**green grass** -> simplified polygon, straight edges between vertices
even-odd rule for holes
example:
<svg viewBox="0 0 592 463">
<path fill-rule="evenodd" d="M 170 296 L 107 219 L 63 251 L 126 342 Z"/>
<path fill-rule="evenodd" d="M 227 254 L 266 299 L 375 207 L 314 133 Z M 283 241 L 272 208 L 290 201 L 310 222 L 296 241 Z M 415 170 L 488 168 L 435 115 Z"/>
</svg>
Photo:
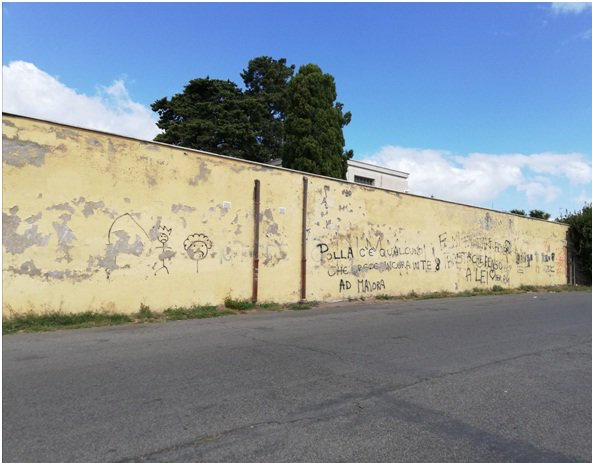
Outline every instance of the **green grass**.
<svg viewBox="0 0 592 463">
<path fill-rule="evenodd" d="M 309 310 L 318 304 L 317 302 L 295 303 L 282 304 L 270 302 L 256 304 L 246 299 L 234 300 L 229 297 L 224 300 L 224 306 L 217 307 L 212 305 L 167 308 L 163 313 L 152 311 L 149 306 L 142 303 L 137 313 L 130 315 L 105 312 L 90 311 L 68 314 L 56 311 L 39 314 L 35 313 L 13 314 L 7 318 L 3 318 L 2 327 L 2 334 L 10 334 L 20 332 L 31 332 L 104 326 L 131 323 L 160 322 L 166 321 L 210 318 L 241 313 L 252 310 L 276 311 L 289 310 Z M 414 290 L 405 295 L 397 295 L 379 294 L 374 298 L 378 300 L 411 300 L 508 294 L 515 294 L 532 292 L 592 291 L 592 286 L 573 286 L 569 285 L 553 286 L 544 286 L 522 285 L 517 288 L 504 288 L 499 285 L 495 285 L 491 288 L 476 288 L 454 293 L 442 291 L 418 294 Z"/>
<path fill-rule="evenodd" d="M 251 310 L 257 308 L 257 304 L 247 299 L 234 300 L 228 296 L 224 301 L 224 306 L 229 309 L 241 311 L 246 311 Z"/>
<path fill-rule="evenodd" d="M 233 315 L 234 311 L 222 309 L 220 310 L 215 306 L 200 306 L 194 305 L 188 308 L 182 307 L 177 307 L 166 309 L 163 313 L 166 320 L 176 320 L 199 319 L 216 317 L 228 315 Z"/>
<path fill-rule="evenodd" d="M 130 323 L 161 322 L 179 320 L 200 319 L 232 315 L 255 309 L 267 311 L 298 310 L 308 310 L 315 306 L 315 302 L 303 303 L 282 304 L 271 302 L 256 304 L 248 300 L 235 300 L 227 298 L 223 306 L 203 305 L 194 305 L 187 307 L 172 307 L 165 310 L 161 313 L 152 311 L 149 306 L 142 303 L 138 312 L 131 315 L 87 311 L 82 313 L 68 314 L 59 312 L 16 314 L 3 319 L 3 334 L 10 334 L 18 332 L 51 331 L 51 330 L 81 328 Z"/>
<path fill-rule="evenodd" d="M 259 309 L 267 311 L 281 311 L 285 309 L 284 305 L 278 303 L 274 303 L 272 302 L 270 303 L 260 303 L 255 305 L 256 308 Z"/>
<path fill-rule="evenodd" d="M 21 331 L 35 332 L 36 331 L 49 331 L 59 329 L 68 329 L 112 325 L 117 325 L 131 322 L 133 318 L 124 314 L 115 314 L 91 311 L 69 314 L 56 311 L 40 314 L 31 313 L 17 314 L 2 320 L 2 334 L 9 334 Z"/>
<path fill-rule="evenodd" d="M 518 294 L 526 292 L 554 292 L 577 291 L 592 291 L 592 287 L 588 286 L 574 286 L 570 285 L 544 286 L 522 285 L 517 288 L 505 288 L 499 285 L 495 285 L 490 288 L 484 288 L 476 287 L 472 289 L 453 293 L 448 291 L 440 291 L 417 294 L 414 290 L 405 295 L 399 295 L 399 296 L 384 294 L 375 295 L 375 300 L 400 300 L 419 299 L 417 300 L 453 297 L 465 297 L 490 295 L 511 294 Z"/>
</svg>

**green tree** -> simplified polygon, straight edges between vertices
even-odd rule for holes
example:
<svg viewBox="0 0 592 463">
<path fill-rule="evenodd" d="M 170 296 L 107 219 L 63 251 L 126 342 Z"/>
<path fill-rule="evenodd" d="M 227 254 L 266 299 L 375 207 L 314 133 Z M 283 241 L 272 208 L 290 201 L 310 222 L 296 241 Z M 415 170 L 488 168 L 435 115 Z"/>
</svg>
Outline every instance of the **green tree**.
<svg viewBox="0 0 592 463">
<path fill-rule="evenodd" d="M 536 209 L 529 211 L 529 216 L 533 218 L 544 219 L 542 220 L 547 220 L 550 218 L 550 214 L 541 210 Z"/>
<path fill-rule="evenodd" d="M 288 102 L 287 90 L 289 82 L 294 72 L 294 65 L 288 66 L 285 57 L 277 60 L 267 56 L 262 56 L 250 60 L 247 67 L 241 74 L 246 89 L 245 94 L 257 103 L 251 106 L 256 110 L 251 115 L 251 121 L 255 129 L 261 157 L 266 160 L 281 159 L 284 142 L 284 131 L 285 115 Z"/>
<path fill-rule="evenodd" d="M 184 88 L 183 92 L 175 95 L 170 100 L 165 97 L 154 102 L 150 107 L 159 114 L 160 119 L 157 126 L 165 131 L 155 137 L 156 141 L 257 161 L 265 160 L 262 156 L 257 141 L 256 133 L 249 115 L 261 111 L 257 106 L 257 102 L 247 97 L 233 82 L 208 78 L 192 79 Z"/>
<path fill-rule="evenodd" d="M 526 215 L 525 211 L 520 209 L 513 209 L 509 211 L 511 213 L 524 216 Z"/>
<path fill-rule="evenodd" d="M 585 204 L 580 212 L 567 213 L 559 218 L 558 221 L 569 225 L 570 227 L 568 232 L 569 240 L 571 247 L 579 262 L 584 273 L 592 280 L 592 204 Z"/>
<path fill-rule="evenodd" d="M 337 96 L 334 78 L 329 74 L 324 74 L 318 65 L 310 64 L 301 67 L 296 75 L 291 79 L 288 89 L 288 108 L 286 113 L 285 132 L 285 143 L 283 155 L 283 166 L 304 171 L 344 179 L 347 169 L 347 160 L 353 156 L 352 150 L 344 151 L 345 142 L 342 128 L 351 122 L 351 112 L 343 113 L 343 105 L 335 100 Z"/>
</svg>

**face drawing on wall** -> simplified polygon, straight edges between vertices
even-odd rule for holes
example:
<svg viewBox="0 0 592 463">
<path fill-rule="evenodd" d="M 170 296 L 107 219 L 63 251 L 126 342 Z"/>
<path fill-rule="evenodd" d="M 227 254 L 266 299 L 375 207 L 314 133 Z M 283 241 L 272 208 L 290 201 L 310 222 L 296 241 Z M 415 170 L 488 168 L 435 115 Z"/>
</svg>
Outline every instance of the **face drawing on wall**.
<svg viewBox="0 0 592 463">
<path fill-rule="evenodd" d="M 161 270 L 165 270 L 168 275 L 169 271 L 165 263 L 165 259 L 172 257 L 168 255 L 167 250 L 172 249 L 166 244 L 169 239 L 172 232 L 172 228 L 168 228 L 165 226 L 159 226 L 158 231 L 157 240 L 163 245 L 160 247 L 161 251 L 159 258 L 162 264 L 160 268 L 155 271 L 155 275 Z"/>
<path fill-rule="evenodd" d="M 164 245 L 168 242 L 172 229 L 166 229 L 168 228 L 164 226 L 160 226 L 159 229 L 158 237 L 158 241 Z"/>
<path fill-rule="evenodd" d="M 188 255 L 191 259 L 196 261 L 196 265 L 197 273 L 199 272 L 199 261 L 204 259 L 208 255 L 208 250 L 211 249 L 213 244 L 206 234 L 195 233 L 188 236 L 184 243 L 184 248 Z"/>
</svg>

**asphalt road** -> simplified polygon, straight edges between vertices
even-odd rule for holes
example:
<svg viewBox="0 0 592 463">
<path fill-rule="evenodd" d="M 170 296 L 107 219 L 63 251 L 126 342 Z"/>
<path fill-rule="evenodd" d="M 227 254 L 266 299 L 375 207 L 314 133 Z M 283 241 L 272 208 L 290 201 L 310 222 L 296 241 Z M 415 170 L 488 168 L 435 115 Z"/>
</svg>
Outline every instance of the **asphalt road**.
<svg viewBox="0 0 592 463">
<path fill-rule="evenodd" d="M 3 462 L 465 462 L 592 462 L 592 292 L 441 299 L 412 302 L 322 307 L 308 311 L 254 314 L 215 319 L 3 336 Z"/>
</svg>

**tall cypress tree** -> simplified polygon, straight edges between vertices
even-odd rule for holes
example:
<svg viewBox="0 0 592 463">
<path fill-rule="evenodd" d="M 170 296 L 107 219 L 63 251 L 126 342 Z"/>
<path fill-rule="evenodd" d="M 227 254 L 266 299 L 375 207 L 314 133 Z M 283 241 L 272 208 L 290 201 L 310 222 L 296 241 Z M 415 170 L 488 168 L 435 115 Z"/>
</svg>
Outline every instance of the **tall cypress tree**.
<svg viewBox="0 0 592 463">
<path fill-rule="evenodd" d="M 344 151 L 345 142 L 342 128 L 351 122 L 351 112 L 343 113 L 343 105 L 336 101 L 337 93 L 333 76 L 323 73 L 319 65 L 309 64 L 301 67 L 296 75 L 292 78 L 288 87 L 288 108 L 286 112 L 285 133 L 285 142 L 283 156 L 283 167 L 344 179 L 347 171 L 347 161 L 353 157 L 353 151 Z"/>
<path fill-rule="evenodd" d="M 285 57 L 277 60 L 267 56 L 262 56 L 250 60 L 247 68 L 241 74 L 246 89 L 244 94 L 253 100 L 251 120 L 256 132 L 257 142 L 259 146 L 261 159 L 268 160 L 282 158 L 282 153 L 284 142 L 284 129 L 288 83 L 294 72 L 294 65 L 288 66 Z"/>
</svg>

